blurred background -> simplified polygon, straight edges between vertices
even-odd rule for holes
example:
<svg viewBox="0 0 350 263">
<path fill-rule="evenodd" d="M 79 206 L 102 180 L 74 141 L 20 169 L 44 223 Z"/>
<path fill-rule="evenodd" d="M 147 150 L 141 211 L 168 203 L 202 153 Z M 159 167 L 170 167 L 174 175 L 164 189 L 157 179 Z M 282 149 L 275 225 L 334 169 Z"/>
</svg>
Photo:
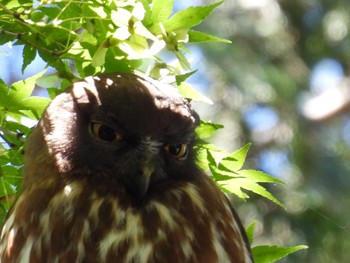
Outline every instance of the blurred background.
<svg viewBox="0 0 350 263">
<path fill-rule="evenodd" d="M 233 45 L 202 45 L 198 62 L 200 70 L 194 82 L 214 100 L 214 106 L 199 106 L 204 119 L 224 124 L 225 128 L 218 133 L 214 140 L 216 144 L 228 150 L 234 150 L 249 142 L 253 142 L 248 161 L 247 166 L 260 169 L 286 182 L 286 186 L 270 186 L 269 188 L 286 206 L 286 211 L 268 201 L 253 197 L 241 206 L 240 214 L 245 216 L 245 224 L 257 219 L 256 236 L 255 243 L 288 245 L 307 244 L 310 248 L 290 256 L 282 262 L 307 262 L 318 263 L 349 262 L 350 248 L 350 106 L 350 81 L 349 77 L 350 61 L 350 2 L 341 0 L 296 0 L 292 1 L 260 0 L 227 0 L 206 21 L 205 26 L 209 32 L 231 40 Z"/>
<path fill-rule="evenodd" d="M 349 76 L 350 60 L 350 2 L 342 0 L 226 0 L 209 18 L 202 26 L 202 30 L 231 40 L 232 44 L 206 44 L 191 46 L 193 69 L 200 69 L 190 80 L 195 87 L 209 96 L 215 103 L 211 105 L 199 103 L 195 105 L 204 120 L 220 123 L 226 125 L 212 140 L 224 150 L 232 151 L 252 141 L 252 147 L 248 157 L 246 167 L 262 170 L 286 182 L 286 186 L 274 185 L 267 186 L 272 193 L 286 205 L 285 210 L 268 201 L 254 195 L 245 203 L 240 203 L 239 212 L 246 225 L 257 219 L 255 244 L 276 244 L 286 246 L 306 244 L 310 249 L 293 254 L 281 262 L 302 262 L 321 263 L 348 262 L 350 250 L 350 121 L 350 80 Z M 22 52 L 16 47 L 1 46 L 0 51 L 0 76 L 7 84 L 23 78 L 21 71 Z M 46 65 L 36 61 L 29 66 L 24 75 L 29 76 L 40 71 Z M 192 1 L 190 5 L 210 4 L 214 1 Z M 181 8 L 190 4 L 183 0 L 174 2 Z"/>
</svg>

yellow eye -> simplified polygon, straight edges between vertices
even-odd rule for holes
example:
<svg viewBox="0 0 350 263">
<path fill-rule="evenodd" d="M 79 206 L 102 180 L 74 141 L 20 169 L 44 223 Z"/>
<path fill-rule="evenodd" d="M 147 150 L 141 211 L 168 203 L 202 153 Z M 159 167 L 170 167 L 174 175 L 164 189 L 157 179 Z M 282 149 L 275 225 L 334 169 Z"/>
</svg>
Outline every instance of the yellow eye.
<svg viewBox="0 0 350 263">
<path fill-rule="evenodd" d="M 179 159 L 185 159 L 187 157 L 188 149 L 187 144 L 172 144 L 170 145 L 165 145 L 164 147 L 165 151 L 171 154 L 175 157 Z"/>
<path fill-rule="evenodd" d="M 111 128 L 103 124 L 97 123 L 91 123 L 90 128 L 90 130 L 93 136 L 104 141 L 111 142 L 117 142 L 122 140 L 123 138 L 122 134 Z"/>
</svg>

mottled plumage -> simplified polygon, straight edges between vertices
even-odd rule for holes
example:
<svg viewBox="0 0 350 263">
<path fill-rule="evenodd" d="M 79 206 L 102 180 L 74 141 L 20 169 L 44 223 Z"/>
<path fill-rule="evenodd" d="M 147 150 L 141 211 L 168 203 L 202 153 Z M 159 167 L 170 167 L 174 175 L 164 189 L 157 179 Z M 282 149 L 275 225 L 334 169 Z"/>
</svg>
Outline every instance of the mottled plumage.
<svg viewBox="0 0 350 263">
<path fill-rule="evenodd" d="M 250 250 L 244 231 L 239 220 L 226 197 L 206 175 L 198 169 L 195 163 L 194 130 L 199 121 L 198 116 L 174 88 L 133 74 L 107 74 L 89 78 L 74 84 L 65 92 L 56 97 L 46 110 L 43 117 L 27 142 L 25 153 L 24 180 L 20 195 L 9 213 L 1 234 L 1 262 L 61 262 L 180 263 L 245 263 L 252 262 Z"/>
</svg>

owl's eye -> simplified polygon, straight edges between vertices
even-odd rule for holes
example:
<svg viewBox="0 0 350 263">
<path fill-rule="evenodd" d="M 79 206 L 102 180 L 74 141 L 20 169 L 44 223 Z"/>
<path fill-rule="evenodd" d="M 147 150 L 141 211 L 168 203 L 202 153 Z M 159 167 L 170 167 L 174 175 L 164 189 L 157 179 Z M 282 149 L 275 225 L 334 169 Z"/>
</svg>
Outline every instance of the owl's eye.
<svg viewBox="0 0 350 263">
<path fill-rule="evenodd" d="M 109 127 L 103 124 L 97 123 L 91 123 L 90 128 L 91 133 L 97 138 L 108 142 L 117 142 L 122 140 L 123 139 L 123 135 L 112 128 Z"/>
<path fill-rule="evenodd" d="M 164 148 L 165 151 L 171 154 L 177 158 L 181 160 L 185 159 L 187 157 L 188 149 L 187 144 L 168 144 L 170 145 L 165 145 Z"/>
</svg>

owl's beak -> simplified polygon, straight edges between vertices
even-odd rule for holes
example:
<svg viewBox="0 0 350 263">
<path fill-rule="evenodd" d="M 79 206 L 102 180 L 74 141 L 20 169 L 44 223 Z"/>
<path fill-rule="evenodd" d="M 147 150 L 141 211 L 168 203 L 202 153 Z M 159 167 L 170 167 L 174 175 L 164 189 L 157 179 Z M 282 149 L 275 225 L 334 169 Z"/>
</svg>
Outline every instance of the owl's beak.
<svg viewBox="0 0 350 263">
<path fill-rule="evenodd" d="M 141 177 L 139 181 L 139 197 L 142 198 L 146 193 L 148 189 L 152 174 L 153 174 L 155 169 L 154 168 L 153 162 L 151 162 L 149 161 L 144 164 L 141 170 L 142 172 Z"/>
<path fill-rule="evenodd" d="M 129 177 L 128 182 L 128 189 L 132 194 L 137 202 L 138 202 L 142 201 L 148 190 L 151 179 L 151 177 L 155 170 L 154 165 L 152 161 L 146 161 L 141 167 L 139 173 Z"/>
</svg>

